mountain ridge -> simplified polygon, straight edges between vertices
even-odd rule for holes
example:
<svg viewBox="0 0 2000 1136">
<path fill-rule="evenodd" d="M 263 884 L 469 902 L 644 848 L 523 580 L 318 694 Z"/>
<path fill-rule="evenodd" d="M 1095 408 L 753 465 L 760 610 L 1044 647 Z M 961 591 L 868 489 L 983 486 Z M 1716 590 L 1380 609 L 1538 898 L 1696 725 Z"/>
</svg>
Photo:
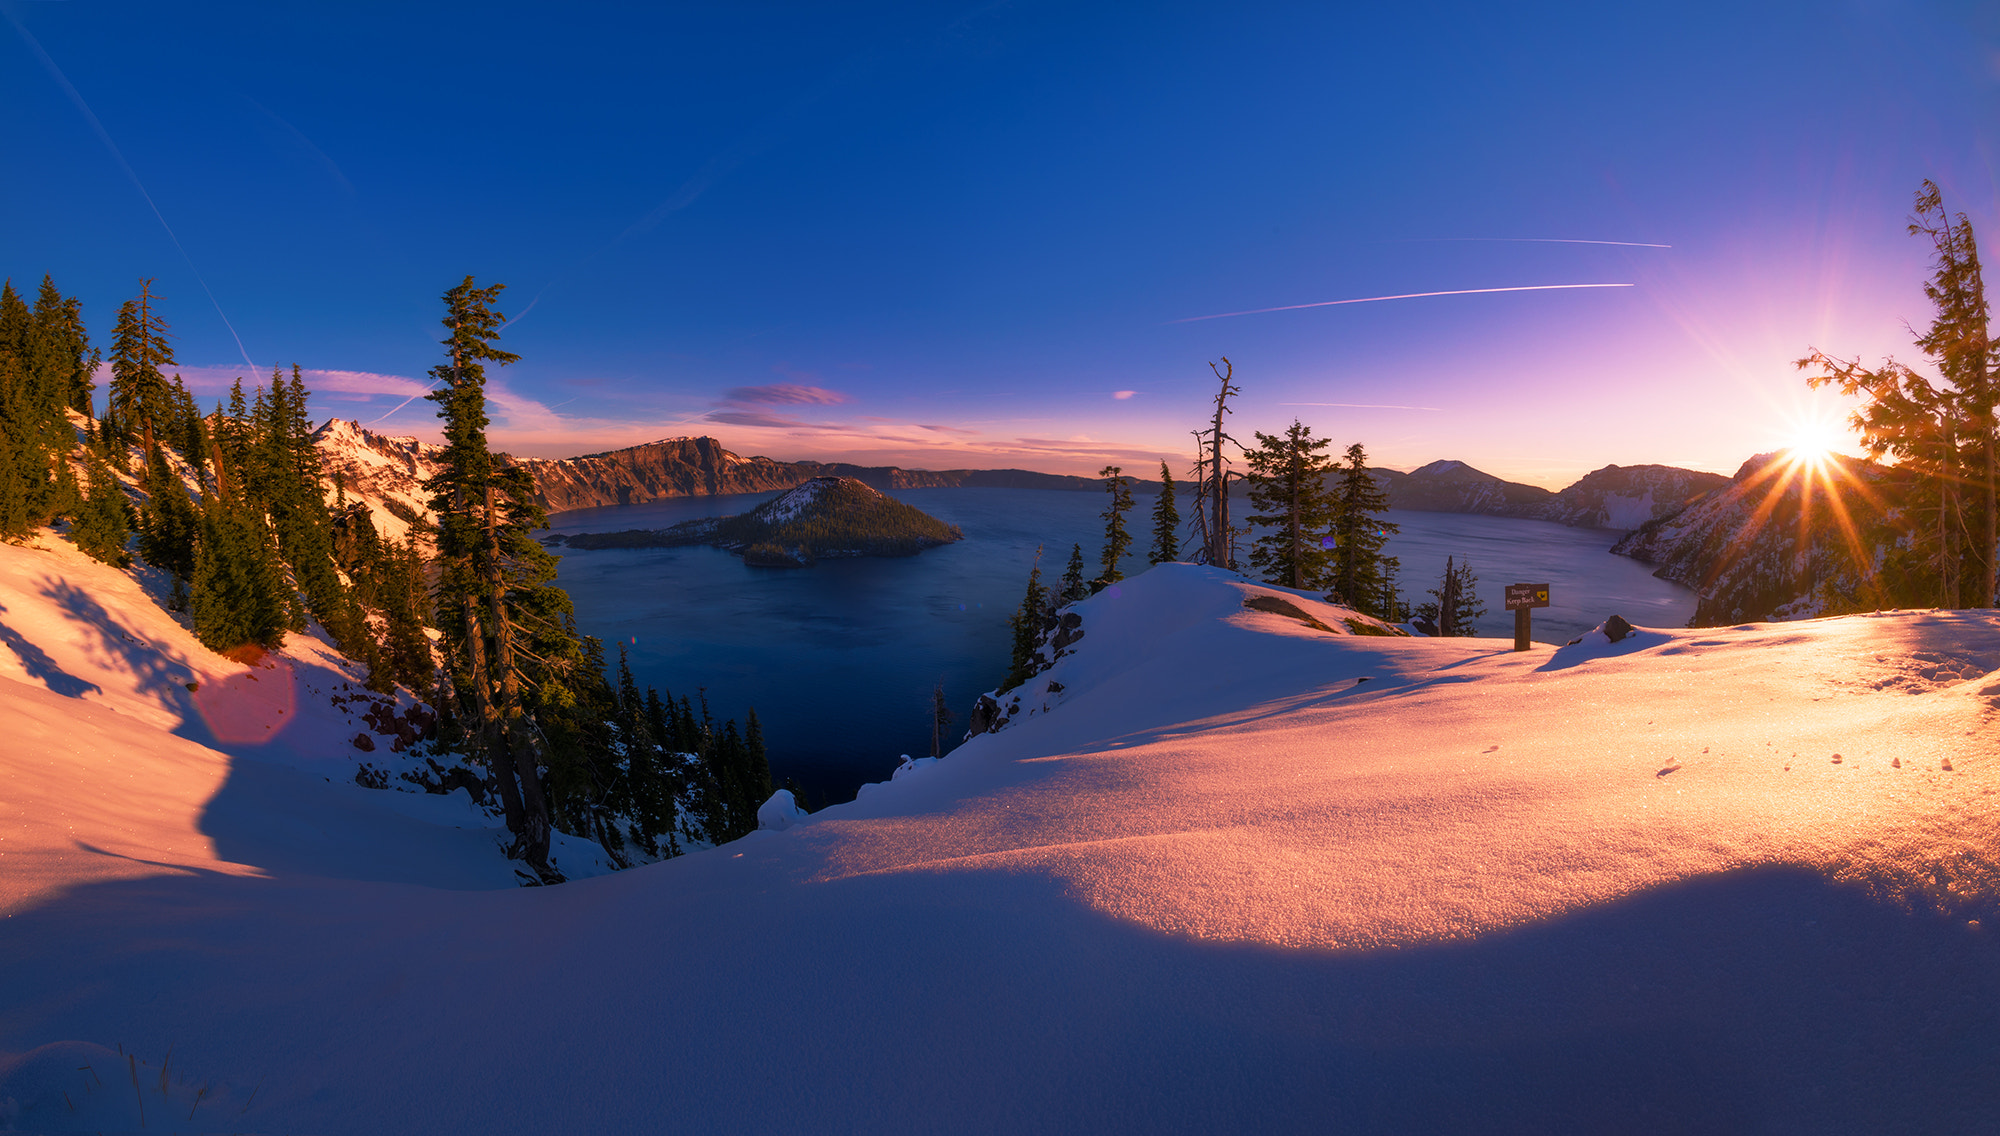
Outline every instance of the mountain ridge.
<svg viewBox="0 0 2000 1136">
<path fill-rule="evenodd" d="M 816 477 L 851 478 L 879 492 L 924 488 L 991 488 L 1102 491 L 1103 479 L 1010 468 L 929 470 L 815 461 L 786 462 L 760 455 L 740 456 L 709 435 L 661 439 L 635 446 L 556 459 L 501 458 L 531 472 L 540 502 L 552 513 L 672 499 L 789 489 Z M 1370 471 L 1390 494 L 1390 508 L 1548 520 L 1572 526 L 1626 531 L 1679 510 L 1693 498 L 1729 483 L 1724 475 L 1657 465 L 1605 466 L 1560 491 L 1503 480 L 1455 459 L 1440 459 L 1407 473 L 1379 467 Z M 399 537 L 426 511 L 422 480 L 433 471 L 439 448 L 411 437 L 379 434 L 351 421 L 332 419 L 314 433 L 329 475 L 340 474 L 346 488 L 371 500 L 378 529 Z M 1134 478 L 1142 489 L 1159 483 Z"/>
</svg>

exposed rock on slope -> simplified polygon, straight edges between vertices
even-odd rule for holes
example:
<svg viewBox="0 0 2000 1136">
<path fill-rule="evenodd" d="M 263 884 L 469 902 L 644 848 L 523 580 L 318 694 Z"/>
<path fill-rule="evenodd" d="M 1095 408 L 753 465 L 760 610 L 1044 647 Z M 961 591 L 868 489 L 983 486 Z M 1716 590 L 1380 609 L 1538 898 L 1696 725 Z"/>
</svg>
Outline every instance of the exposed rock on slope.
<svg viewBox="0 0 2000 1136">
<path fill-rule="evenodd" d="M 1660 465 L 1621 466 L 1611 465 L 1592 472 L 1560 492 L 1542 507 L 1538 517 L 1572 526 L 1631 531 L 1655 520 L 1677 513 L 1699 496 L 1731 485 L 1731 479 L 1723 475 Z"/>
<path fill-rule="evenodd" d="M 1464 513 L 1552 521 L 1575 527 L 1632 530 L 1646 522 L 1679 511 L 1690 499 L 1730 483 L 1723 475 L 1657 465 L 1622 467 L 1613 465 L 1594 471 L 1557 494 L 1536 486 L 1506 481 L 1455 460 L 1440 460 L 1406 473 L 1380 468 L 1370 471 L 1389 494 L 1391 508 L 1418 511 Z"/>
<path fill-rule="evenodd" d="M 1831 457 L 1829 477 L 1811 477 L 1781 452 L 1749 458 L 1725 486 L 1697 499 L 1677 513 L 1648 523 L 1617 542 L 1611 551 L 1660 566 L 1654 575 L 1694 588 L 1699 594 L 1694 627 L 1791 618 L 1874 607 L 1880 602 L 1870 578 L 1895 538 L 1883 502 L 1901 496 L 1896 472 L 1866 461 Z M 1844 513 L 1852 529 L 1840 522 Z"/>
<path fill-rule="evenodd" d="M 822 557 L 905 556 L 964 538 L 962 531 L 851 478 L 824 476 L 811 479 L 741 515 L 696 519 L 664 529 L 578 534 L 566 538 L 568 546 L 577 549 L 667 547 L 707 544 L 742 552 L 746 562 L 766 566 L 804 566 Z"/>
<path fill-rule="evenodd" d="M 1389 491 L 1391 508 L 1419 511 L 1471 513 L 1516 517 L 1532 517 L 1556 495 L 1540 487 L 1508 482 L 1455 460 L 1440 460 L 1421 467 L 1406 474 L 1390 470 L 1373 470 Z"/>
<path fill-rule="evenodd" d="M 436 473 L 441 447 L 423 443 L 412 437 L 382 435 L 348 420 L 331 419 L 316 430 L 312 436 L 328 480 L 329 501 L 337 494 L 332 484 L 337 478 L 348 499 L 368 504 L 376 530 L 383 535 L 402 540 L 418 519 L 428 524 L 428 495 L 422 482 Z"/>
<path fill-rule="evenodd" d="M 1102 480 L 1014 469 L 933 471 L 809 461 L 785 462 L 759 456 L 741 457 L 710 436 L 662 440 L 624 449 L 555 460 L 502 458 L 530 470 L 543 505 L 551 512 L 651 502 L 670 498 L 764 492 L 793 487 L 815 477 L 847 477 L 882 491 L 912 488 L 1009 488 L 1101 490 Z M 348 496 L 370 500 L 379 530 L 398 538 L 408 529 L 409 517 L 425 513 L 421 480 L 434 472 L 439 448 L 410 437 L 388 437 L 349 421 L 334 419 L 313 435 L 330 478 L 337 470 L 345 477 Z"/>
</svg>

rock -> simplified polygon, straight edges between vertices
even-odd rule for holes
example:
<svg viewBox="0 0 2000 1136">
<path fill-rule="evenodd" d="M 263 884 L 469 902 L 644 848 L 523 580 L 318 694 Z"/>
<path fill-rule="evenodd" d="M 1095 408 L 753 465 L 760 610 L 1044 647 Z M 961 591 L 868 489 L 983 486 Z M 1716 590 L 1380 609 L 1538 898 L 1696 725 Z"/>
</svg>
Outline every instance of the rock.
<svg viewBox="0 0 2000 1136">
<path fill-rule="evenodd" d="M 1000 705 L 990 694 L 981 694 L 978 699 L 971 713 L 968 728 L 967 738 L 988 732 L 996 725 L 1000 715 Z"/>
<path fill-rule="evenodd" d="M 1083 637 L 1081 615 L 1075 612 L 1067 612 L 1062 615 L 1054 639 L 1054 646 L 1057 652 L 1063 651 Z"/>
<path fill-rule="evenodd" d="M 374 741 L 366 732 L 358 732 L 350 742 L 354 747 L 364 752 L 373 752 L 376 748 Z"/>
<path fill-rule="evenodd" d="M 1631 624 L 1622 617 L 1614 614 L 1603 623 L 1603 630 L 1608 640 L 1613 643 L 1618 642 L 1632 633 L 1634 629 Z"/>
</svg>

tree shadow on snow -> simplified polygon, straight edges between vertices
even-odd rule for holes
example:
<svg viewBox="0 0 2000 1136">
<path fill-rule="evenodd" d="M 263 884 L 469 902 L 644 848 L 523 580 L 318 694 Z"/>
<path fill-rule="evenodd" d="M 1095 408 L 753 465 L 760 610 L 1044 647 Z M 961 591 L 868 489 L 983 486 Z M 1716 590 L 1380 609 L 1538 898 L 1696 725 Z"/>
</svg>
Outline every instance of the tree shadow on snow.
<svg viewBox="0 0 2000 1136">
<path fill-rule="evenodd" d="M 52 692 L 68 697 L 79 697 L 88 692 L 101 692 L 101 686 L 68 673 L 35 643 L 4 622 L 0 620 L 0 640 L 15 653 L 30 676 L 41 682 Z M 7 609 L 0 605 L 0 615 L 4 615 Z"/>
<path fill-rule="evenodd" d="M 188 1064 L 245 1077 L 278 1063 L 253 1127 L 371 1128 L 378 1131 L 597 1130 L 760 1132 L 848 1131 L 1778 1134 L 1982 1131 L 2000 1104 L 2000 949 L 1963 920 L 1905 913 L 1796 868 L 1746 870 L 1661 888 L 1527 927 L 1448 944 L 1344 953 L 1196 941 L 1143 929 L 1078 904 L 1055 879 L 1022 870 L 924 871 L 771 887 L 772 877 L 732 875 L 783 846 L 772 836 L 588 884 L 473 897 L 283 881 L 176 877 L 89 886 L 4 923 L 0 1050 L 69 1037 L 152 1045 L 178 1037 Z M 262 1042 L 296 1036 L 348 1039 L 283 1059 Z"/>
</svg>

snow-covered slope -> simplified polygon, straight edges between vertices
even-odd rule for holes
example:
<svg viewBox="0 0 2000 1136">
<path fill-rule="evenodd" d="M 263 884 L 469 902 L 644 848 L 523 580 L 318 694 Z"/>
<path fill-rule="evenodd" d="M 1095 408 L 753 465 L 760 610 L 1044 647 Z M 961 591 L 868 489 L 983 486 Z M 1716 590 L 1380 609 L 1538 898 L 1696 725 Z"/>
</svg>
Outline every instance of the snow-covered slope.
<svg viewBox="0 0 2000 1136">
<path fill-rule="evenodd" d="M 1838 456 L 1827 459 L 1831 473 L 1823 476 L 1780 451 L 1749 458 L 1726 485 L 1638 528 L 1617 542 L 1610 551 L 1660 566 L 1655 575 L 1695 589 L 1700 594 L 1693 622 L 1701 627 L 1763 619 L 1796 619 L 1833 611 L 1890 606 L 1872 587 L 1866 570 L 1879 570 L 1886 547 L 1898 535 L 1887 523 L 1891 503 L 1903 495 L 1897 472 L 1872 463 Z"/>
<path fill-rule="evenodd" d="M 806 821 L 672 861 L 553 888 L 480 890 L 354 871 L 209 834 L 246 760 L 207 758 L 61 683 L 112 685 L 116 656 L 18 675 L 0 707 L 0 731 L 40 741 L 6 755 L 5 843 L 10 902 L 1 937 L 0 1118 L 25 1128 L 136 1127 L 137 1108 L 229 1129 L 404 1132 L 1253 1131 L 1464 1132 L 1974 1132 L 2000 1107 L 2000 955 L 1993 934 L 2000 851 L 2000 627 L 1991 613 L 1907 613 L 1713 631 L 1655 631 L 1515 654 L 1502 642 L 1333 634 L 1244 601 L 1284 593 L 1210 569 L 1165 564 L 1079 604 L 1087 636 L 1037 681 L 1035 712 Z M 355 833 L 310 784 L 263 784 L 260 797 L 333 850 L 353 847 Z M 1318 622 L 1338 627 L 1339 611 L 1293 597 Z M 16 630 L 31 651 L 47 629 Z"/>
<path fill-rule="evenodd" d="M 355 422 L 331 418 L 312 434 L 328 481 L 328 501 L 335 501 L 334 480 L 338 476 L 348 499 L 367 503 L 378 534 L 400 540 L 407 536 L 413 519 L 429 520 L 427 491 L 422 487 L 425 480 L 436 475 L 440 448 L 411 437 L 388 436 L 366 429 Z"/>
</svg>

